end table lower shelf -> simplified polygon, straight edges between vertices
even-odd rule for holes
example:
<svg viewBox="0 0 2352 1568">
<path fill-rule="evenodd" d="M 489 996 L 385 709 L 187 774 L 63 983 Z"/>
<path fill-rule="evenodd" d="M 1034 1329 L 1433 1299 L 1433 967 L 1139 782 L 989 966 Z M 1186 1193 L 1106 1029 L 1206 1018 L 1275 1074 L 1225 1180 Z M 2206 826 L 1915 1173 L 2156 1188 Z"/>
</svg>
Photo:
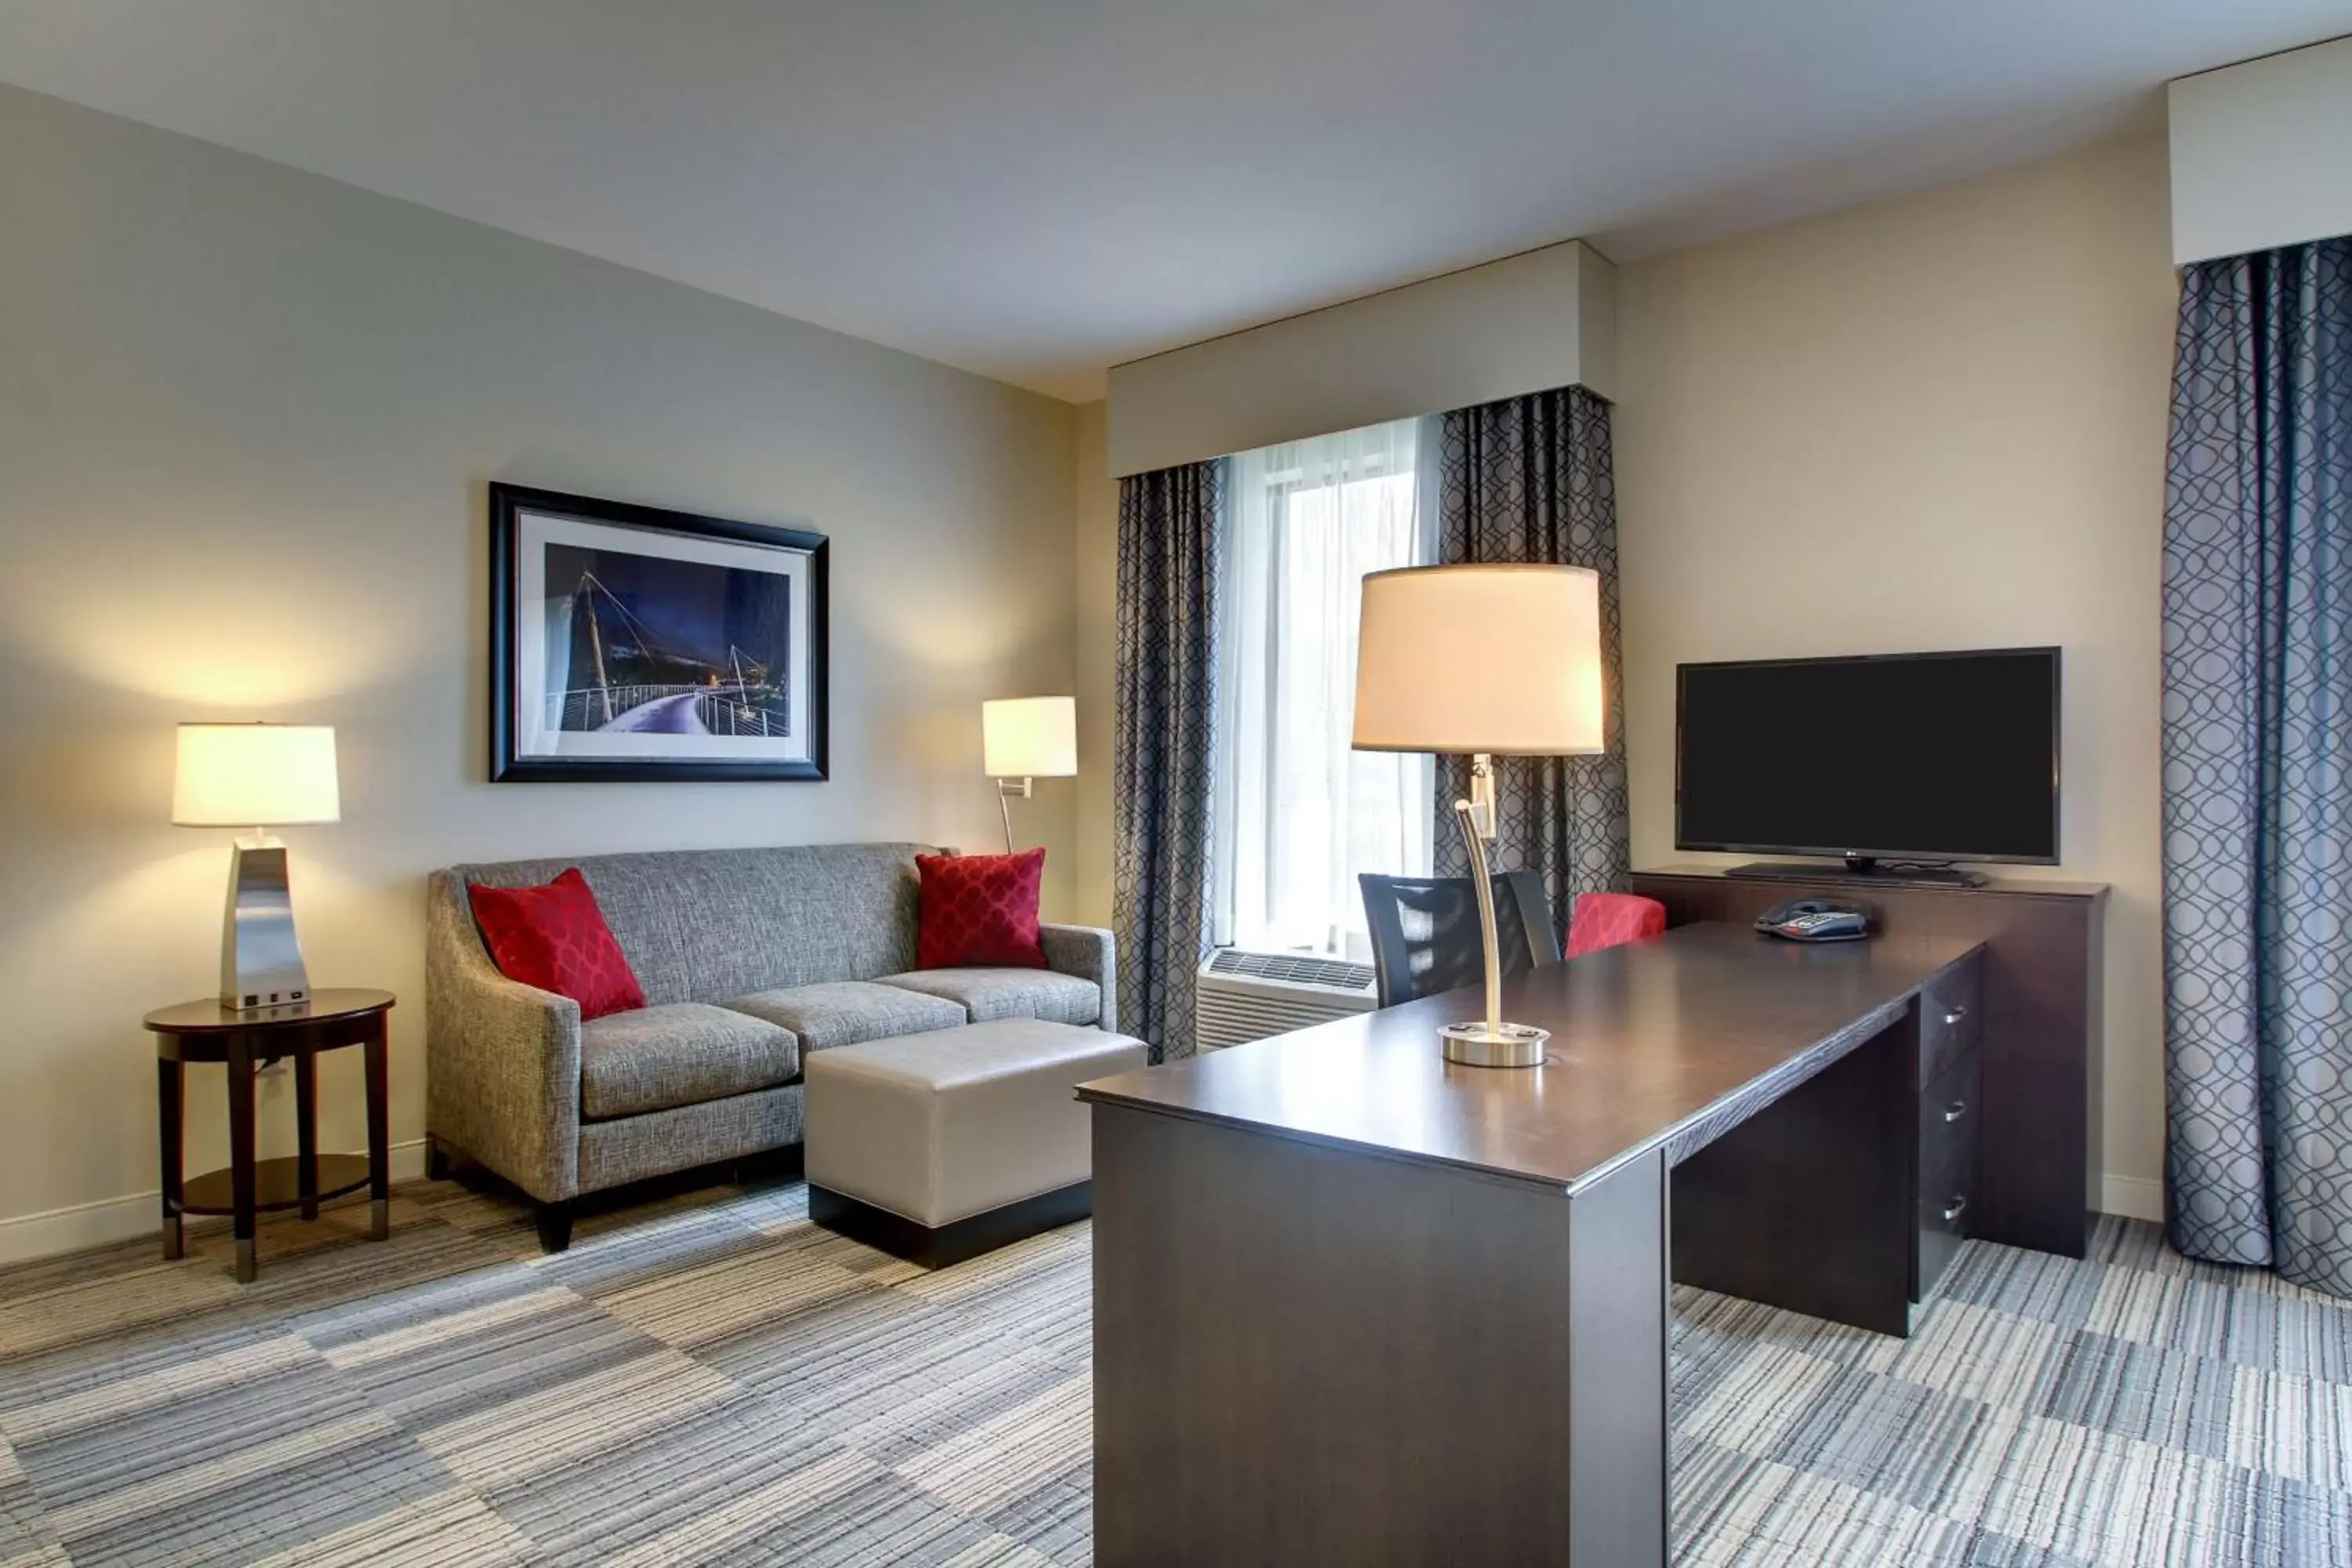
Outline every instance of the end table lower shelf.
<svg viewBox="0 0 2352 1568">
<path fill-rule="evenodd" d="M 255 1162 L 253 1208 L 257 1214 L 307 1208 L 306 1217 L 315 1217 L 316 1205 L 367 1187 L 371 1180 L 370 1163 L 365 1155 L 328 1153 L 317 1155 L 313 1191 L 305 1195 L 301 1161 L 298 1155 Z M 177 1210 L 184 1215 L 213 1216 L 236 1215 L 234 1170 L 225 1168 L 185 1179 Z"/>
</svg>

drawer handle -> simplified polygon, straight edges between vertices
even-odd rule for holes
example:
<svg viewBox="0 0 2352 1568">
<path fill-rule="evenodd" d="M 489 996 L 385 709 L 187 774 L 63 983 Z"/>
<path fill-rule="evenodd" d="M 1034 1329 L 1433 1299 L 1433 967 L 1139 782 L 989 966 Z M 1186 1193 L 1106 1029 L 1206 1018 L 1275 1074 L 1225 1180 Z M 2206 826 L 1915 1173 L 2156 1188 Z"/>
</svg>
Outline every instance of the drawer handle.
<svg viewBox="0 0 2352 1568">
<path fill-rule="evenodd" d="M 1943 1022 L 1946 1026 L 1956 1026 L 1967 1017 L 1968 1010 L 1965 1005 L 1955 1004 L 1943 1015 Z"/>
<path fill-rule="evenodd" d="M 1958 1122 L 1966 1115 L 1968 1108 L 1966 1100 L 1955 1100 L 1943 1111 L 1943 1121 L 1948 1124 Z"/>
<path fill-rule="evenodd" d="M 1942 1211 L 1942 1218 L 1948 1223 L 1957 1221 L 1964 1212 L 1968 1205 L 1968 1199 L 1964 1196 L 1956 1196 Z"/>
</svg>

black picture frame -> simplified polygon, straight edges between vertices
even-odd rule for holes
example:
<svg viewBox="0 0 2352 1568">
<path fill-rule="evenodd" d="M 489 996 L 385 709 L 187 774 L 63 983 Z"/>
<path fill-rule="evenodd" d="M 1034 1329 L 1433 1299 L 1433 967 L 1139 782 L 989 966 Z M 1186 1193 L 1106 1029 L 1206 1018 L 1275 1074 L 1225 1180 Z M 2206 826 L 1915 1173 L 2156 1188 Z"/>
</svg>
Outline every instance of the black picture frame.
<svg viewBox="0 0 2352 1568">
<path fill-rule="evenodd" d="M 818 781 L 828 777 L 828 539 L 805 529 L 753 523 L 493 481 L 488 487 L 490 563 L 489 776 L 492 783 L 566 782 Z M 793 718 L 807 729 L 803 754 L 789 757 L 554 755 L 531 752 L 522 712 L 525 701 L 545 702 L 547 694 L 520 689 L 527 663 L 521 645 L 530 610 L 519 602 L 526 574 L 527 521 L 590 523 L 646 536 L 636 542 L 657 547 L 630 552 L 665 560 L 657 546 L 662 538 L 721 543 L 794 556 L 804 581 L 804 611 L 788 621 L 787 637 L 800 644 L 802 678 L 787 683 Z"/>
</svg>

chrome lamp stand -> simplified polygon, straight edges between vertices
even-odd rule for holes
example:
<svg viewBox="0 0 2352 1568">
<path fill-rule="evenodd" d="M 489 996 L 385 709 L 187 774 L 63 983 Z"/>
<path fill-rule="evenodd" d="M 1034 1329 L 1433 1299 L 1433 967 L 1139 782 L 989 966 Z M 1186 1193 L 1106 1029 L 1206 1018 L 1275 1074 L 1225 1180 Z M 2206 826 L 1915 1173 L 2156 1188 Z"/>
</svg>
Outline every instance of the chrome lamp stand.
<svg viewBox="0 0 2352 1568">
<path fill-rule="evenodd" d="M 257 829 L 235 841 L 224 925 L 219 995 L 225 1007 L 249 1010 L 306 1001 L 310 994 L 307 971 L 293 922 L 286 845 L 265 829 Z"/>
<path fill-rule="evenodd" d="M 1486 845 L 1496 837 L 1496 793 L 1492 756 L 1480 752 L 1472 758 L 1469 797 L 1456 800 L 1454 809 L 1470 862 L 1471 879 L 1480 918 L 1484 959 L 1485 1019 L 1449 1024 L 1441 1030 L 1444 1059 L 1454 1064 L 1486 1068 L 1530 1068 L 1543 1064 L 1549 1030 L 1500 1020 L 1498 938 Z"/>
</svg>

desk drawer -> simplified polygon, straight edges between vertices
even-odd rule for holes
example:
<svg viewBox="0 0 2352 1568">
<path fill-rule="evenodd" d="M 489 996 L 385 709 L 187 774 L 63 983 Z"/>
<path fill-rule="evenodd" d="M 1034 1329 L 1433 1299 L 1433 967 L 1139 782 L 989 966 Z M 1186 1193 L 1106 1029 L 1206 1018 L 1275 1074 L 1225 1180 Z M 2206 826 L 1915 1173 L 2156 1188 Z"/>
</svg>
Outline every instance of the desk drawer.
<svg viewBox="0 0 2352 1568">
<path fill-rule="evenodd" d="M 1960 1242 L 1972 1234 L 1979 1192 L 1978 1141 L 1973 1131 L 1973 1105 L 1970 1113 L 1950 1123 L 1943 1123 L 1941 1108 L 1934 1111 L 1941 1137 L 1938 1162 L 1927 1163 L 1928 1145 L 1923 1142 L 1917 1206 L 1913 1300 L 1924 1300 L 1958 1252 Z M 1977 1058 L 1972 1051 L 1956 1066 L 1962 1070 L 1937 1083 L 1973 1079 Z M 1923 1121 L 1931 1113 L 1923 1106 Z"/>
<path fill-rule="evenodd" d="M 1948 1061 L 1940 1074 L 1927 1085 L 1920 1096 L 1916 1168 L 1921 1177 L 1920 1196 L 1930 1195 L 1928 1183 L 1960 1165 L 1975 1166 L 1981 1114 L 1981 1050 L 1970 1046 Z"/>
<path fill-rule="evenodd" d="M 1920 1082 L 1924 1084 L 1939 1078 L 1960 1055 L 1973 1050 L 1980 1037 L 1981 989 L 1979 959 L 1974 956 L 1935 978 L 1920 991 Z"/>
<path fill-rule="evenodd" d="M 1957 1187 L 1974 1188 L 1973 1172 L 1966 1184 L 1947 1183 L 1924 1194 L 1919 1204 L 1916 1300 L 1925 1300 L 1954 1258 L 1969 1232 L 1976 1194 L 1971 1190 L 1951 1190 Z"/>
</svg>

